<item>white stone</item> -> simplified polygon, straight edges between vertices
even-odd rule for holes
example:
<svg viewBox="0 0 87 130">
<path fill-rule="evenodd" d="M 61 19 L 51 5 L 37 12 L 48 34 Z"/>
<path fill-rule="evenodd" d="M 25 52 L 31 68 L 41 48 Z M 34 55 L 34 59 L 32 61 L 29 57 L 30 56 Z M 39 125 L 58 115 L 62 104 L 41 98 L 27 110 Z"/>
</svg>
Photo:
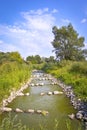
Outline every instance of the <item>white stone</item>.
<svg viewBox="0 0 87 130">
<path fill-rule="evenodd" d="M 22 113 L 24 111 L 18 108 L 17 107 L 15 111 L 17 112 L 21 112 Z"/>
<path fill-rule="evenodd" d="M 52 95 L 52 92 L 49 92 L 46 94 L 51 95 Z"/>
<path fill-rule="evenodd" d="M 75 118 L 75 114 L 71 113 L 73 114 L 67 116 L 71 119 L 74 119 Z"/>
<path fill-rule="evenodd" d="M 11 112 L 12 110 L 12 108 L 7 107 L 4 107 L 0 108 L 1 111 L 7 112 Z"/>
<path fill-rule="evenodd" d="M 60 91 L 54 91 L 53 93 L 55 94 L 53 95 L 62 94 L 64 93 Z"/>
<path fill-rule="evenodd" d="M 40 83 L 40 86 L 43 86 L 44 84 L 45 83 Z"/>
<path fill-rule="evenodd" d="M 28 109 L 29 114 L 30 113 L 34 113 L 34 110 L 32 109 Z"/>
<path fill-rule="evenodd" d="M 27 93 L 24 95 L 28 96 L 31 94 Z"/>
<path fill-rule="evenodd" d="M 35 111 L 40 114 L 42 111 L 40 110 Z"/>
<path fill-rule="evenodd" d="M 46 94 L 42 92 L 40 95 L 42 96 Z"/>
<path fill-rule="evenodd" d="M 19 96 L 23 96 L 25 95 L 21 92 L 17 95 Z"/>
</svg>

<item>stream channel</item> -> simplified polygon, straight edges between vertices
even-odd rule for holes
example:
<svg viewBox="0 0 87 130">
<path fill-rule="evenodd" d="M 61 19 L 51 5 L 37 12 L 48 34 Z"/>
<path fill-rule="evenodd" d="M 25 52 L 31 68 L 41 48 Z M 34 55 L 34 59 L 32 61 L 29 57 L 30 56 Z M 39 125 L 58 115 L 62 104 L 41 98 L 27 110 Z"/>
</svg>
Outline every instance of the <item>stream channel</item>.
<svg viewBox="0 0 87 130">
<path fill-rule="evenodd" d="M 68 115 L 74 113 L 76 113 L 76 111 L 70 103 L 69 98 L 68 99 L 64 93 L 63 94 L 53 95 L 55 94 L 49 95 L 48 96 L 47 92 L 60 91 L 62 91 L 62 88 L 57 85 L 52 85 L 52 80 L 42 80 L 44 77 L 44 73 L 40 72 L 36 72 L 32 73 L 32 80 L 31 82 L 32 84 L 43 83 L 43 86 L 33 86 L 29 85 L 29 86 L 25 91 L 24 89 L 23 93 L 30 93 L 30 95 L 28 96 L 19 96 L 14 99 L 8 106 L 14 109 L 19 108 L 22 110 L 34 109 L 35 110 L 44 110 L 50 112 L 45 116 L 41 114 L 35 113 L 21 113 L 11 112 L 12 117 L 14 117 L 16 114 L 19 121 L 20 119 L 24 126 L 25 125 L 30 128 L 30 130 L 34 129 L 35 130 L 43 130 L 41 129 L 43 126 L 44 130 L 68 130 L 67 127 L 67 122 L 70 123 L 70 130 L 79 130 L 79 127 L 81 128 L 80 130 L 84 130 L 83 125 L 79 120 L 75 119 L 73 120 L 69 119 Z M 8 115 L 8 113 L 2 113 L 4 114 L 0 115 L 0 120 Z M 41 93 L 45 93 L 45 95 L 41 96 Z M 37 77 L 34 75 L 38 75 Z"/>
</svg>

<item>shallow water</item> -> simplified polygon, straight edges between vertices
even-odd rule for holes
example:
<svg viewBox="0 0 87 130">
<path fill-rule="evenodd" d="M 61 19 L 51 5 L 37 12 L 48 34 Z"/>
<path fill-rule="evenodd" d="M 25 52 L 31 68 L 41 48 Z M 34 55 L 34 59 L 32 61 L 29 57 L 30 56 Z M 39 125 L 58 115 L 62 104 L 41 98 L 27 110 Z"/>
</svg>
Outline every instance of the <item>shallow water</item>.
<svg viewBox="0 0 87 130">
<path fill-rule="evenodd" d="M 49 114 L 45 116 L 41 115 L 42 114 L 32 113 L 34 114 L 26 113 L 17 113 L 13 112 L 11 113 L 13 117 L 17 114 L 18 121 L 20 119 L 24 125 L 25 125 L 31 129 L 34 128 L 34 130 L 41 130 L 42 126 L 44 129 L 45 130 L 68 130 L 67 127 L 66 122 L 70 123 L 70 130 L 78 130 L 79 127 L 81 127 L 81 130 L 84 130 L 83 126 L 81 122 L 75 119 L 74 120 L 70 120 L 68 117 L 68 114 L 71 114 L 76 112 L 73 107 L 70 103 L 68 98 L 64 95 L 66 94 L 58 95 L 50 95 L 50 96 L 46 94 L 46 95 L 41 96 L 40 93 L 43 92 L 47 93 L 48 91 L 52 91 L 52 92 L 56 90 L 61 91 L 63 90 L 57 85 L 50 85 L 50 80 L 41 81 L 34 79 L 33 78 L 32 83 L 44 82 L 44 86 L 32 87 L 28 87 L 25 91 L 24 89 L 24 93 L 29 92 L 30 94 L 30 96 L 26 96 L 18 97 L 9 104 L 9 107 L 14 108 L 12 109 L 19 108 L 23 110 L 33 109 L 36 110 L 40 109 L 41 110 L 45 110 L 49 112 Z M 2 119 L 4 117 L 8 115 L 5 113 L 3 113 L 0 118 Z"/>
</svg>

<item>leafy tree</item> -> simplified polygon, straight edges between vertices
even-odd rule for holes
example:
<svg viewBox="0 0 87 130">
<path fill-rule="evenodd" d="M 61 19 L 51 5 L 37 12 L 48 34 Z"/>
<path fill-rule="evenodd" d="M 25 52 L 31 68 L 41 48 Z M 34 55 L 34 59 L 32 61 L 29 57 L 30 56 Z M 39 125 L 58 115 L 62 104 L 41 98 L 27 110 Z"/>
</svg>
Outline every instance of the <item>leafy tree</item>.
<svg viewBox="0 0 87 130">
<path fill-rule="evenodd" d="M 40 56 L 38 55 L 34 55 L 36 56 L 28 56 L 26 59 L 26 61 L 31 62 L 33 64 L 40 64 L 42 61 Z"/>
<path fill-rule="evenodd" d="M 54 56 L 50 56 L 49 58 L 45 57 L 45 62 L 46 62 L 49 63 L 47 62 L 54 63 L 55 61 Z"/>
<path fill-rule="evenodd" d="M 54 46 L 54 51 L 56 55 L 57 60 L 79 60 L 77 61 L 81 60 L 84 60 L 87 55 L 85 55 L 86 50 L 85 52 L 83 49 L 84 45 L 84 39 L 85 41 L 84 37 L 79 37 L 78 33 L 76 32 L 71 24 L 67 25 L 69 26 L 63 26 L 60 28 L 58 29 L 55 25 L 52 30 L 52 31 L 54 35 L 54 40 L 52 42 L 53 48 Z"/>
<path fill-rule="evenodd" d="M 9 52 L 3 53 L 5 52 L 0 52 L 0 64 L 10 61 L 13 62 L 11 61 L 16 61 L 22 63 L 23 61 L 22 57 L 21 56 L 19 53 L 20 52 Z"/>
<path fill-rule="evenodd" d="M 18 53 L 20 52 L 11 52 L 9 55 L 11 61 L 14 61 L 23 62 L 23 60 L 20 54 Z"/>
<path fill-rule="evenodd" d="M 39 65 L 42 61 L 41 58 L 38 54 L 37 56 L 36 54 L 35 59 Z"/>
</svg>

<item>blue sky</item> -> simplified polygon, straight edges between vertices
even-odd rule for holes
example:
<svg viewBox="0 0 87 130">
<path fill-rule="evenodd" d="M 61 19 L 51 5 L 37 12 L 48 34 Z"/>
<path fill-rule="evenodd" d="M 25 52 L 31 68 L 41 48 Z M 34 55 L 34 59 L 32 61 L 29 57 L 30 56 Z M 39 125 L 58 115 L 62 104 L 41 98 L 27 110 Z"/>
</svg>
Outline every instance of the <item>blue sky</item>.
<svg viewBox="0 0 87 130">
<path fill-rule="evenodd" d="M 59 27 L 67 25 L 71 22 L 73 26 L 79 35 L 85 37 L 85 42 L 84 42 L 86 49 L 87 47 L 87 0 L 0 0 L 0 51 L 7 52 L 14 51 L 18 51 L 21 55 L 24 58 L 30 55 L 38 55 L 48 57 L 51 55 L 55 55 L 52 52 L 53 48 L 51 44 L 52 40 L 53 40 L 52 27 L 55 26 Z"/>
</svg>

